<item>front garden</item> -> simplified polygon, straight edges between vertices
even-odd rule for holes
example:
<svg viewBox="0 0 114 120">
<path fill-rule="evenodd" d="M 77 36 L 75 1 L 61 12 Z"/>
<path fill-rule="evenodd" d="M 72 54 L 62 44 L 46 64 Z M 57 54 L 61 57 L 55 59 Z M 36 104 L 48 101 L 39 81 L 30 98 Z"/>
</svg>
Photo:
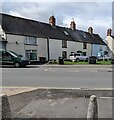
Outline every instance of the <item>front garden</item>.
<svg viewBox="0 0 114 120">
<path fill-rule="evenodd" d="M 64 63 L 64 65 L 89 65 L 89 62 L 88 61 L 84 62 L 86 61 L 73 62 L 69 60 L 65 60 Z M 108 60 L 104 61 L 106 60 L 102 60 L 100 61 L 96 61 L 96 65 L 111 65 L 111 60 Z M 58 64 L 60 63 L 55 60 L 53 60 L 48 63 L 50 64 Z"/>
</svg>

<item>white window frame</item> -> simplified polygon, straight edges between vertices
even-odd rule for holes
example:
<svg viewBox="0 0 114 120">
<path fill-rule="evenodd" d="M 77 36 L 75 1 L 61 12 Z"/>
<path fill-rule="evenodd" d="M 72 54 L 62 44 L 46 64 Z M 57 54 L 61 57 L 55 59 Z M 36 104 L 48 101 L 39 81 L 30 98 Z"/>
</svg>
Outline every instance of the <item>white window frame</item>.
<svg viewBox="0 0 114 120">
<path fill-rule="evenodd" d="M 32 61 L 36 61 L 37 59 L 37 50 L 26 50 L 25 53 L 27 59 Z M 31 54 L 36 54 L 36 59 L 31 59 L 30 55 L 31 57 Z M 28 57 L 27 55 L 28 53 Z"/>
<path fill-rule="evenodd" d="M 37 45 L 37 38 L 35 37 L 31 37 L 27 36 L 26 38 L 25 36 L 25 44 L 30 45 Z"/>
</svg>

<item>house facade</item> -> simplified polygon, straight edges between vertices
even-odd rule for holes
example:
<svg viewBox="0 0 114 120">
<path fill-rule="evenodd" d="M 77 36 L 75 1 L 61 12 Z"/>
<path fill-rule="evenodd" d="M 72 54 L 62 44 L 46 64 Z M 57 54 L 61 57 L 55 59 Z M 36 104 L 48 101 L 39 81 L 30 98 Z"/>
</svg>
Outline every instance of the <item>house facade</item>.
<svg viewBox="0 0 114 120">
<path fill-rule="evenodd" d="M 76 29 L 76 25 L 74 21 L 71 22 L 70 27 L 70 28 L 61 27 L 56 25 L 56 20 L 54 16 L 51 16 L 49 19 L 49 24 L 41 22 L 23 18 L 13 16 L 4 14 L 0 14 L 1 17 L 0 18 L 2 18 L 0 25 L 1 25 L 0 30 L 0 49 L 4 49 L 13 51 L 24 56 L 28 59 L 32 61 L 41 61 L 44 59 L 46 59 L 48 61 L 54 59 L 58 60 L 59 57 L 69 58 L 70 53 L 73 52 L 82 51 L 84 55 L 90 56 L 94 54 L 94 45 L 103 46 L 105 46 L 106 45 L 98 34 L 94 34 L 93 32 L 93 28 L 91 27 L 89 27 L 87 32 L 85 31 L 78 30 Z"/>
<path fill-rule="evenodd" d="M 112 57 L 113 55 L 114 57 L 114 36 L 112 34 L 112 29 L 111 28 L 107 30 L 107 37 L 106 35 L 105 41 L 107 45 L 106 49 L 107 53 L 107 55 Z"/>
</svg>

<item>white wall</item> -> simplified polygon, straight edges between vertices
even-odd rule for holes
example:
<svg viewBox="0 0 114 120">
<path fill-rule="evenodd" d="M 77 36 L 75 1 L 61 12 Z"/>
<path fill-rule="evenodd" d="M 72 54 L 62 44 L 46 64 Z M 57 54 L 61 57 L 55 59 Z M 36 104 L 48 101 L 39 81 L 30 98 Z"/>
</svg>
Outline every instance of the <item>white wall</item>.
<svg viewBox="0 0 114 120">
<path fill-rule="evenodd" d="M 39 60 L 39 57 L 46 57 L 47 61 L 48 60 L 47 39 L 45 38 L 37 38 L 37 44 L 39 45 L 26 45 L 24 44 L 25 38 L 25 36 L 13 35 L 9 35 L 8 33 L 7 38 L 8 41 L 7 46 L 7 50 L 11 50 L 17 53 L 18 54 L 23 54 L 21 55 L 25 56 L 25 50 L 37 50 L 37 60 Z M 67 57 L 68 59 L 71 52 L 75 52 L 79 50 L 84 51 L 82 52 L 86 52 L 87 56 L 90 56 L 91 54 L 91 44 L 87 44 L 87 49 L 83 49 L 83 43 L 79 42 L 69 41 L 67 41 L 67 48 L 62 48 L 62 40 L 53 39 L 49 39 L 49 47 L 50 59 L 54 59 L 58 60 L 58 57 L 62 57 L 62 51 L 67 51 Z M 16 40 L 19 43 L 17 44 L 16 45 Z"/>
<path fill-rule="evenodd" d="M 111 56 L 114 55 L 114 40 L 111 36 L 107 36 L 106 39 L 106 43 L 108 47 L 107 48 L 108 51 Z"/>
<path fill-rule="evenodd" d="M 91 55 L 91 44 L 88 44 L 87 42 L 87 49 L 83 49 L 83 43 L 79 42 L 74 42 L 68 41 L 68 54 L 69 56 L 71 52 L 77 52 L 79 50 L 83 52 L 86 52 L 86 55 L 89 56 Z"/>
<path fill-rule="evenodd" d="M 49 46 L 50 56 L 50 60 L 53 59 L 59 60 L 58 59 L 58 57 L 62 57 L 62 41 L 61 40 L 49 39 Z"/>
<path fill-rule="evenodd" d="M 47 54 L 47 39 L 45 38 L 37 38 L 37 45 L 26 45 L 24 44 L 25 38 L 25 36 L 13 35 L 9 35 L 8 33 L 7 38 L 8 41 L 7 46 L 7 50 L 11 50 L 17 53 L 18 54 L 23 54 L 21 55 L 25 56 L 25 50 L 37 50 L 37 60 L 39 60 L 39 57 L 46 57 L 46 60 L 48 55 Z M 16 40 L 18 43 L 19 44 L 16 44 Z"/>
<path fill-rule="evenodd" d="M 6 45 L 6 49 L 9 50 L 11 50 L 17 53 L 18 54 L 22 54 L 24 57 L 25 55 L 24 40 L 26 38 L 23 36 L 15 35 L 11 35 L 7 34 L 7 41 L 8 41 Z M 17 41 L 18 44 L 16 44 Z"/>
<path fill-rule="evenodd" d="M 49 41 L 50 55 L 50 59 L 54 59 L 58 60 L 58 57 L 62 57 L 62 51 L 67 51 L 67 58 L 69 58 L 70 53 L 73 52 L 78 52 L 76 51 L 80 50 L 84 52 L 86 52 L 87 57 L 88 56 L 91 56 L 91 44 L 87 44 L 87 49 L 83 49 L 83 43 L 79 42 L 69 41 L 67 41 L 67 48 L 62 48 L 62 41 L 60 40 L 50 39 Z"/>
<path fill-rule="evenodd" d="M 39 57 L 46 57 L 47 61 L 48 60 L 48 56 L 47 45 L 47 39 L 45 38 L 37 38 L 38 44 L 38 59 L 39 61 Z"/>
</svg>

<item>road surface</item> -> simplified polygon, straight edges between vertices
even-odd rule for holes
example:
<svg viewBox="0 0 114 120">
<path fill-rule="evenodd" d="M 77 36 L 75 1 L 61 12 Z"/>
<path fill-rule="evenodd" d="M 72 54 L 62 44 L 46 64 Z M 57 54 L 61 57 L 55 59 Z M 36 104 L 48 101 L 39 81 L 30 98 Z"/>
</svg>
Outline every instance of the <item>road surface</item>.
<svg viewBox="0 0 114 120">
<path fill-rule="evenodd" d="M 103 68 L 99 69 L 93 68 L 3 68 L 2 71 L 2 86 L 13 87 L 54 87 L 71 88 L 112 88 L 112 71 L 108 69 Z"/>
</svg>

